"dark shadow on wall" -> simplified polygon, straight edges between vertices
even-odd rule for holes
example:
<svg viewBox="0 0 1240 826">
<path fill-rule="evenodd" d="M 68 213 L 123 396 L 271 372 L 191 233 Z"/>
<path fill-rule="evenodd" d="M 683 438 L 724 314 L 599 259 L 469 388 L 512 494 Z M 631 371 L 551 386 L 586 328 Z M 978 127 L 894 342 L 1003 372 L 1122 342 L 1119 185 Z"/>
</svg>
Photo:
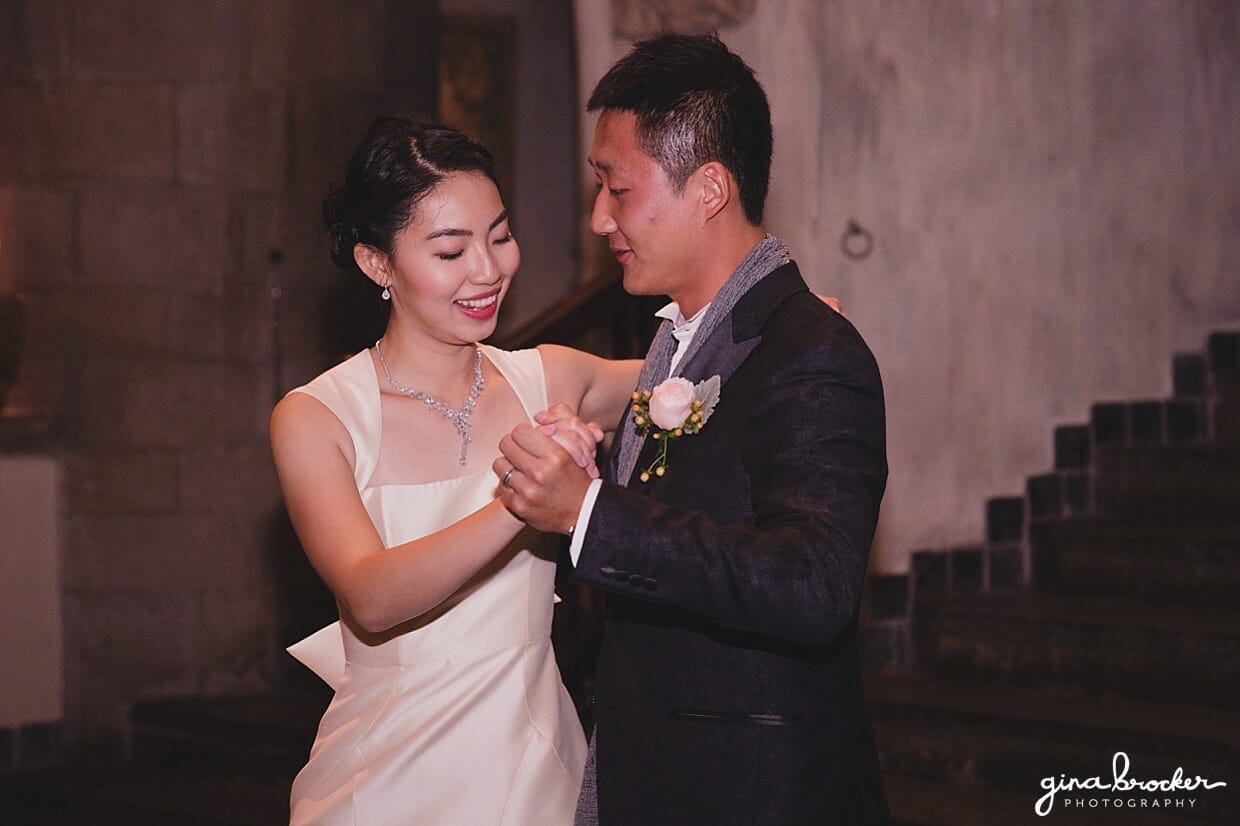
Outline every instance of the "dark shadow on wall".
<svg viewBox="0 0 1240 826">
<path fill-rule="evenodd" d="M 338 358 L 351 355 L 371 346 L 383 335 L 390 311 L 390 303 L 381 299 L 379 288 L 356 272 L 337 275 L 323 291 L 319 309 L 319 326 L 325 351 Z"/>
</svg>

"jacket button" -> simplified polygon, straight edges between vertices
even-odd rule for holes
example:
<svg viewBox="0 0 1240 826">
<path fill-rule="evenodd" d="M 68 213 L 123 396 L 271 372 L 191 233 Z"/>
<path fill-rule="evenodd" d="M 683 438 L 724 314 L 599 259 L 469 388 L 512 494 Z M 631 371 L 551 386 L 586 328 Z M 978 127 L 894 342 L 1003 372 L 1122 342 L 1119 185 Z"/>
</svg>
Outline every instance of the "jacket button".
<svg viewBox="0 0 1240 826">
<path fill-rule="evenodd" d="M 655 589 L 658 585 L 658 580 L 651 578 L 646 578 L 642 580 L 642 585 L 648 589 Z"/>
</svg>

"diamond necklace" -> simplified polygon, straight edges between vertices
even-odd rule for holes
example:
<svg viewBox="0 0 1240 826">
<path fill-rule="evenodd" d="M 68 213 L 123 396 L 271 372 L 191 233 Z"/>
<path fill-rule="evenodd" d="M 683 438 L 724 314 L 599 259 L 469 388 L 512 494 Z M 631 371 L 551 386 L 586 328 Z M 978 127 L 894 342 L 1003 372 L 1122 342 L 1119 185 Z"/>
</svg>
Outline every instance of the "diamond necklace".
<svg viewBox="0 0 1240 826">
<path fill-rule="evenodd" d="M 431 409 L 436 411 L 453 425 L 461 439 L 459 462 L 463 467 L 466 463 L 467 451 L 471 438 L 469 432 L 471 416 L 478 398 L 484 387 L 484 379 L 482 369 L 482 352 L 480 348 L 475 347 L 475 359 L 473 371 L 473 381 L 467 396 L 460 410 L 455 410 L 445 403 L 424 392 L 405 387 L 397 382 L 391 374 L 381 349 L 379 341 L 376 341 L 375 348 L 386 379 L 393 389 L 402 394 L 422 402 Z"/>
</svg>

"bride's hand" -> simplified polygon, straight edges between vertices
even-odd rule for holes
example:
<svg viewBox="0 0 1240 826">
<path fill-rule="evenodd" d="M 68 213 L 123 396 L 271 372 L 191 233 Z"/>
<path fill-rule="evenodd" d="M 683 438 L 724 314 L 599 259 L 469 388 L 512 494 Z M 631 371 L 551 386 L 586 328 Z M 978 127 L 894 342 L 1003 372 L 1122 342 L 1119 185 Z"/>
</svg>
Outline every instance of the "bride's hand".
<svg viewBox="0 0 1240 826">
<path fill-rule="evenodd" d="M 599 472 L 595 463 L 595 453 L 597 444 L 603 439 L 603 431 L 597 424 L 583 422 L 569 406 L 563 403 L 557 403 L 547 410 L 536 414 L 534 418 L 541 431 L 563 447 L 573 458 L 578 465 L 586 470 L 592 478 L 599 478 Z"/>
<path fill-rule="evenodd" d="M 831 296 L 826 296 L 819 294 L 815 294 L 818 299 L 845 318 L 848 318 L 848 314 L 843 311 L 841 303 L 838 298 Z"/>
</svg>

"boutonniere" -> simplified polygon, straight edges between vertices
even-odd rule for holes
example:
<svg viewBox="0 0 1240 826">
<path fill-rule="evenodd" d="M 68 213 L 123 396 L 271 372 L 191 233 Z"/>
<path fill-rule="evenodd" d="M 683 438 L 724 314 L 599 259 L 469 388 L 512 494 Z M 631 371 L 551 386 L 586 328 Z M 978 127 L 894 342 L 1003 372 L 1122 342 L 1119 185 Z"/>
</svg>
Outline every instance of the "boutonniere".
<svg viewBox="0 0 1240 826">
<path fill-rule="evenodd" d="M 632 411 L 638 432 L 650 432 L 653 439 L 660 443 L 659 454 L 652 464 L 640 472 L 639 481 L 648 482 L 652 475 L 661 477 L 666 473 L 668 449 L 671 442 L 684 436 L 698 433 L 707 422 L 719 401 L 721 380 L 718 374 L 696 384 L 679 377 L 670 378 L 650 390 L 635 392 L 632 396 Z"/>
</svg>

